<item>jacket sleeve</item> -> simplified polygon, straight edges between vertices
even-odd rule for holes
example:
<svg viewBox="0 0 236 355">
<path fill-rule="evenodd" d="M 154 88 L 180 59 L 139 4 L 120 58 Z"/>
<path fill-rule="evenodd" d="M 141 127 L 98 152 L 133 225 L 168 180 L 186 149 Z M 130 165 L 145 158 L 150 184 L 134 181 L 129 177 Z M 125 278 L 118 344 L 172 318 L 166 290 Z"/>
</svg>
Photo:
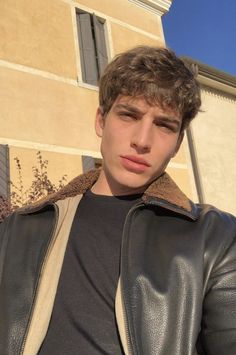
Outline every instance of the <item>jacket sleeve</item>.
<svg viewBox="0 0 236 355">
<path fill-rule="evenodd" d="M 236 236 L 235 219 L 234 221 L 234 235 L 232 240 L 232 233 L 231 236 L 231 241 L 229 245 L 224 249 L 223 254 L 213 269 L 208 284 L 209 288 L 205 297 L 203 305 L 201 340 L 204 350 L 204 354 L 211 355 L 220 355 L 224 354 L 231 355 L 236 355 Z"/>
</svg>

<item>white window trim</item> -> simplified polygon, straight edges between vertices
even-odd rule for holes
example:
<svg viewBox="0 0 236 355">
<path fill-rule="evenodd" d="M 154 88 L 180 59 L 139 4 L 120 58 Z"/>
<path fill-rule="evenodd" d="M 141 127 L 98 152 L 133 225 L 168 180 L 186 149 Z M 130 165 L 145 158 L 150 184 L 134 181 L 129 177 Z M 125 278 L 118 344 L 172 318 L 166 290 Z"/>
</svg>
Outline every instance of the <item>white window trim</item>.
<svg viewBox="0 0 236 355">
<path fill-rule="evenodd" d="M 82 71 L 80 54 L 79 43 L 77 24 L 76 11 L 81 10 L 91 15 L 94 13 L 98 18 L 100 18 L 105 21 L 104 26 L 105 38 L 108 60 L 108 64 L 114 54 L 113 55 L 113 51 L 111 33 L 110 24 L 107 17 L 89 8 L 82 6 L 79 5 L 81 4 L 74 4 L 74 2 L 72 7 L 71 5 L 71 13 L 73 26 L 74 40 L 76 58 L 77 76 L 77 82 L 78 86 L 93 90 L 98 91 L 98 85 L 94 85 L 90 84 L 87 83 L 82 80 Z"/>
</svg>

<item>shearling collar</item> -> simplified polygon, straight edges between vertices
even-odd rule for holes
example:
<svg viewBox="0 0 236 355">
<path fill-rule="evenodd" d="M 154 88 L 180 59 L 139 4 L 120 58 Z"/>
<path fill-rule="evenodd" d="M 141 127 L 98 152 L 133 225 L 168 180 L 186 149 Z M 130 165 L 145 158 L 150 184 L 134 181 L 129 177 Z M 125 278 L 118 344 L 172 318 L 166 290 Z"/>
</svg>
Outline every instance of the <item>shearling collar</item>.
<svg viewBox="0 0 236 355">
<path fill-rule="evenodd" d="M 175 209 L 179 209 L 185 211 L 188 215 L 193 213 L 193 205 L 191 202 L 170 177 L 167 173 L 163 173 L 162 175 L 151 184 L 143 194 L 143 200 L 145 203 L 159 201 L 166 202 Z M 92 170 L 75 178 L 65 186 L 57 192 L 52 194 L 37 202 L 30 206 L 20 209 L 25 211 L 37 208 L 37 209 L 46 204 L 50 203 L 54 203 L 65 198 L 74 196 L 85 193 L 89 189 L 90 189 L 97 179 L 100 173 L 100 170 Z M 195 219 L 193 214 L 192 219 L 193 218 Z"/>
</svg>

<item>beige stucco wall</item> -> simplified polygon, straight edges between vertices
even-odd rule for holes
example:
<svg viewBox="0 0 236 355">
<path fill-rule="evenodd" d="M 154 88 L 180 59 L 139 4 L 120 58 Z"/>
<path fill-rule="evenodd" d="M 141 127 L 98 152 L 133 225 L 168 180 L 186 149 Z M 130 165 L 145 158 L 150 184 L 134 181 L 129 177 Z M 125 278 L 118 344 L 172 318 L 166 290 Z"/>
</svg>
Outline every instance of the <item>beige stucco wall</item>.
<svg viewBox="0 0 236 355">
<path fill-rule="evenodd" d="M 160 39 L 158 40 L 154 38 L 145 36 L 144 34 L 140 33 L 138 33 L 128 28 L 124 27 L 119 24 L 115 23 L 111 23 L 111 30 L 112 36 L 116 39 L 113 44 L 114 54 L 116 54 L 124 51 L 130 48 L 140 45 L 140 44 L 154 46 L 163 46 L 164 44 Z"/>
<path fill-rule="evenodd" d="M 0 85 L 1 129 L 0 133 L 1 137 L 47 144 L 78 148 L 79 149 L 86 149 L 94 151 L 98 151 L 98 142 L 96 138 L 93 134 L 94 130 L 94 120 L 96 107 L 98 106 L 97 95 L 97 91 L 91 90 L 60 82 L 39 76 L 5 68 L 0 68 Z"/>
<path fill-rule="evenodd" d="M 236 97 L 228 96 L 222 92 L 213 90 L 209 88 L 203 91 L 203 108 L 204 112 L 199 114 L 199 116 L 192 124 L 192 131 L 197 160 L 203 193 L 204 201 L 217 206 L 222 209 L 236 214 L 236 165 L 235 161 L 236 153 L 236 127 L 235 123 L 236 111 Z"/>
<path fill-rule="evenodd" d="M 71 14 L 71 10 L 69 5 L 62 1 L 54 0 L 19 0 L 17 1 L 9 0 L 0 1 L 0 39 L 1 43 L 0 48 L 0 59 L 14 63 L 39 69 L 48 72 L 71 78 L 76 78 L 76 62 Z"/>
</svg>

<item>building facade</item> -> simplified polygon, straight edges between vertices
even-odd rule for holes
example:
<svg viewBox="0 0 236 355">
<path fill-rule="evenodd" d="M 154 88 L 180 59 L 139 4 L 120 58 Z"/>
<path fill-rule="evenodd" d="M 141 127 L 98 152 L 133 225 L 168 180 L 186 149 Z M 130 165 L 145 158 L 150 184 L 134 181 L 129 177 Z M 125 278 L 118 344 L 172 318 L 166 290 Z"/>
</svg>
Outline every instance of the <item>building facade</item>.
<svg viewBox="0 0 236 355">
<path fill-rule="evenodd" d="M 77 175 L 95 166 L 100 160 L 99 141 L 94 132 L 94 121 L 96 109 L 98 105 L 98 94 L 97 81 L 107 63 L 115 55 L 129 48 L 140 45 L 166 46 L 162 26 L 162 16 L 168 11 L 172 0 L 100 0 L 19 0 L 15 2 L 11 0 L 5 0 L 0 3 L 0 104 L 1 108 L 0 123 L 0 194 L 6 197 L 10 194 L 9 180 L 19 187 L 22 179 L 25 190 L 29 187 L 33 178 L 32 167 L 37 164 L 36 155 L 39 150 L 43 158 L 48 161 L 48 174 L 51 180 L 57 183 L 65 173 L 68 181 Z M 169 164 L 168 171 L 178 184 L 189 197 L 195 200 L 200 199 L 192 162 L 193 156 L 186 137 L 178 154 Z M 195 158 L 198 153 L 199 170 L 205 163 L 200 156 L 200 147 L 196 146 L 196 141 L 205 137 L 197 138 L 200 131 L 196 123 L 193 127 L 193 134 L 195 141 Z M 208 100 L 207 89 L 203 96 L 209 106 L 214 95 Z M 21 166 L 21 178 L 19 174 L 16 158 L 19 158 Z M 204 194 L 208 196 L 205 189 Z"/>
<path fill-rule="evenodd" d="M 192 123 L 188 135 L 188 142 L 191 155 L 191 167 L 193 170 L 198 198 L 201 202 L 210 203 L 226 211 L 236 214 L 236 164 L 235 160 L 236 152 L 236 126 L 235 122 L 236 112 L 236 77 L 230 75 L 198 62 L 189 60 L 191 62 L 197 64 L 199 69 L 199 73 L 198 78 L 202 86 L 202 111 Z"/>
</svg>

